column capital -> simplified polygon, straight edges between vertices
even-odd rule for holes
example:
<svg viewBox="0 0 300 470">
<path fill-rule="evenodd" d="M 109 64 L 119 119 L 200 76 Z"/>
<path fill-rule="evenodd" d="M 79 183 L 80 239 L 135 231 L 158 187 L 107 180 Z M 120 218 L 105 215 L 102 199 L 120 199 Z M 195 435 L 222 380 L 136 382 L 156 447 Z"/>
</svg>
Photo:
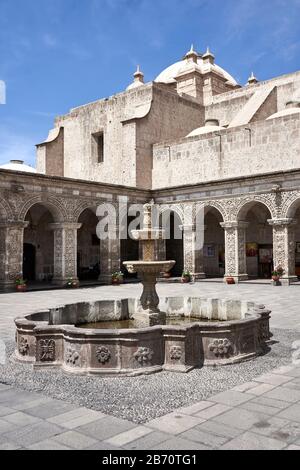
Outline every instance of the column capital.
<svg viewBox="0 0 300 470">
<path fill-rule="evenodd" d="M 190 224 L 181 224 L 183 225 L 179 225 L 180 230 L 181 230 L 184 232 L 196 232 L 197 230 L 197 228 L 204 231 L 207 229 L 207 225 L 203 224 L 204 225 Z"/>
<path fill-rule="evenodd" d="M 48 229 L 53 230 L 61 229 L 78 230 L 82 225 L 81 223 L 65 222 L 61 222 L 57 223 L 49 223 L 48 225 Z"/>
<path fill-rule="evenodd" d="M 270 225 L 275 226 L 280 226 L 295 225 L 297 222 L 297 220 L 292 218 L 280 218 L 276 219 L 268 219 L 267 221 Z"/>
<path fill-rule="evenodd" d="M 0 222 L 0 229 L 7 228 L 24 228 L 28 227 L 29 223 L 29 221 L 11 221 L 7 222 Z"/>
<path fill-rule="evenodd" d="M 222 222 L 221 221 L 220 226 L 225 229 L 238 228 L 236 229 L 241 228 L 245 229 L 249 226 L 249 222 L 243 221 L 229 221 L 225 222 Z"/>
<path fill-rule="evenodd" d="M 179 225 L 180 230 L 184 231 L 185 232 L 194 232 L 196 229 L 196 225 L 194 224 L 181 224 L 183 225 Z"/>
</svg>

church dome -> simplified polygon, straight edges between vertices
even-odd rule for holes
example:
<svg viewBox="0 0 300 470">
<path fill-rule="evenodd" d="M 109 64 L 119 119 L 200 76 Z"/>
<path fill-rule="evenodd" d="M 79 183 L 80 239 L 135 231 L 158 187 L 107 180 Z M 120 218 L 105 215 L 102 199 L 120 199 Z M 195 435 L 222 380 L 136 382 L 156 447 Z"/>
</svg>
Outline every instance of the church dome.
<svg viewBox="0 0 300 470">
<path fill-rule="evenodd" d="M 295 114 L 299 114 L 300 112 L 300 107 L 294 107 L 292 108 L 287 108 L 274 114 L 273 114 L 266 119 L 268 120 L 283 117 Z"/>
<path fill-rule="evenodd" d="M 195 129 L 189 133 L 186 137 L 193 137 L 201 135 L 208 133 L 219 131 L 225 129 L 224 127 L 215 125 L 205 125 L 207 126 L 200 127 Z"/>
<path fill-rule="evenodd" d="M 160 83 L 164 83 L 168 84 L 176 82 L 175 78 L 178 74 L 183 72 L 190 67 L 190 63 L 184 59 L 175 63 L 171 65 L 165 69 L 156 77 L 154 81 Z M 204 61 L 202 57 L 198 54 L 197 60 L 197 64 L 199 71 L 203 74 L 210 72 L 214 72 L 226 79 L 229 84 L 235 87 L 237 84 L 236 80 L 227 72 L 222 68 L 216 64 Z"/>
<path fill-rule="evenodd" d="M 37 173 L 37 170 L 34 168 L 28 165 L 24 164 L 25 163 L 21 160 L 10 160 L 10 162 L 6 164 L 2 165 L 0 165 L 0 169 L 4 169 L 14 171 L 26 172 L 31 173 Z"/>
</svg>

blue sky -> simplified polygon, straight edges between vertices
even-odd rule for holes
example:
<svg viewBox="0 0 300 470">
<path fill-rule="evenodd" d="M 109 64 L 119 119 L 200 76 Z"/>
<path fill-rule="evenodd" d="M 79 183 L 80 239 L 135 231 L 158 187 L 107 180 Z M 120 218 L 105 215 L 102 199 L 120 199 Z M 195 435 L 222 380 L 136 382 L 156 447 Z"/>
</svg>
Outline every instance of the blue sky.
<svg viewBox="0 0 300 470">
<path fill-rule="evenodd" d="M 244 85 L 252 69 L 261 80 L 300 69 L 300 0 L 0 0 L 0 79 L 6 82 L 7 96 L 5 105 L 0 105 L 0 164 L 12 158 L 23 158 L 28 164 L 34 164 L 35 156 L 34 144 L 43 141 L 52 127 L 55 115 L 67 113 L 70 108 L 122 91 L 131 81 L 136 64 L 140 64 L 147 82 L 154 79 L 165 67 L 180 59 L 193 43 L 196 49 L 202 53 L 208 44 L 216 57 L 216 61 Z"/>
</svg>

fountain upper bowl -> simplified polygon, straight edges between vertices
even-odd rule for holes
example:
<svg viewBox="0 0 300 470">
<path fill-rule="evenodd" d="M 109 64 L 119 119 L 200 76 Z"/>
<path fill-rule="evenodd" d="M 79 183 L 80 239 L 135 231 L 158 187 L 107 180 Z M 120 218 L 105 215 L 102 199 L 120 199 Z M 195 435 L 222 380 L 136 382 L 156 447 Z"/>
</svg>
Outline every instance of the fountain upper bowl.
<svg viewBox="0 0 300 470">
<path fill-rule="evenodd" d="M 140 260 L 142 261 L 124 261 L 123 263 L 126 267 L 129 272 L 132 273 L 136 272 L 153 273 L 166 272 L 170 271 L 175 264 L 176 263 L 174 260 L 160 261 L 146 261 Z"/>
</svg>

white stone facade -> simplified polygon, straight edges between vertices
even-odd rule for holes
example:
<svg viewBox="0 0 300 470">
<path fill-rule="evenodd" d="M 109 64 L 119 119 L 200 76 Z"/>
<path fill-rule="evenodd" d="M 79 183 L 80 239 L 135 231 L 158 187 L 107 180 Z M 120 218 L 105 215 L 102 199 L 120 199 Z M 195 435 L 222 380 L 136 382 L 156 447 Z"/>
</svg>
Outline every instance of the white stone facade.
<svg viewBox="0 0 300 470">
<path fill-rule="evenodd" d="M 92 263 L 101 280 L 109 280 L 112 272 L 120 269 L 126 253 L 136 256 L 137 248 L 117 240 L 97 242 L 93 228 L 96 207 L 102 202 L 114 202 L 127 198 L 129 203 L 143 203 L 153 198 L 163 212 L 175 213 L 182 232 L 182 245 L 178 242 L 175 248 L 167 241 L 157 246 L 157 258 L 176 252 L 178 265 L 200 279 L 206 276 L 233 276 L 237 282 L 252 277 L 270 277 L 272 269 L 279 265 L 284 269 L 283 282 L 292 282 L 300 272 L 300 161 L 300 72 L 257 83 L 252 77 L 246 86 L 240 87 L 229 74 L 215 64 L 214 57 L 208 50 L 202 57 L 191 48 L 183 60 L 166 69 L 155 81 L 145 84 L 140 69 L 135 73 L 134 84 L 121 93 L 71 110 L 68 114 L 58 117 L 46 141 L 37 146 L 37 169 L 40 174 L 28 174 L 0 169 L 0 284 L 6 288 L 25 272 L 23 255 L 35 257 L 30 269 L 37 280 L 48 278 L 57 283 L 63 283 L 69 278 L 76 278 L 79 270 L 84 278 Z M 196 213 L 202 205 L 204 209 L 204 247 L 196 249 Z"/>
</svg>

